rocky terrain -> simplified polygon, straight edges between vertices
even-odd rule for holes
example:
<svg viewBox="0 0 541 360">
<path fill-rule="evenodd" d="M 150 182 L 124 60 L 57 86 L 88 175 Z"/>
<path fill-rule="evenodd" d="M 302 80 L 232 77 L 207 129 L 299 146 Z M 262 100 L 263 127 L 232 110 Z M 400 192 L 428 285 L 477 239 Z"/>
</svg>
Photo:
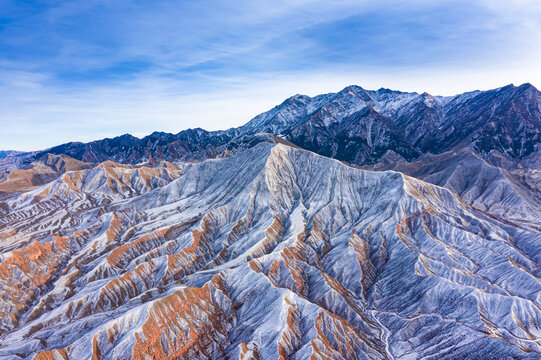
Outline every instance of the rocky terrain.
<svg viewBox="0 0 541 360">
<path fill-rule="evenodd" d="M 72 143 L 33 153 L 8 154 L 0 160 L 0 353 L 0 359 L 522 359 L 541 358 L 541 94 L 528 84 L 446 97 L 386 90 L 369 91 L 353 85 L 338 93 L 311 97 L 296 95 L 239 128 L 216 132 L 197 129 L 174 134 L 156 133 L 142 139 L 126 136 L 86 144 Z"/>
</svg>

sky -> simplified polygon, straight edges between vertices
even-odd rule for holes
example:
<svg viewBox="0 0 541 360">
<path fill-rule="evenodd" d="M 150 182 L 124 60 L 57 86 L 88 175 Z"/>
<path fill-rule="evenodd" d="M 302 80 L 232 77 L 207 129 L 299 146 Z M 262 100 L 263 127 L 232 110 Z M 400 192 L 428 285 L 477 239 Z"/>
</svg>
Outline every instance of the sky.
<svg viewBox="0 0 541 360">
<path fill-rule="evenodd" d="M 428 92 L 435 95 L 452 95 L 466 91 L 496 88 L 511 83 L 516 85 L 529 82 L 541 90 L 541 0 L 414 0 L 408 1 L 376 0 L 258 0 L 193 0 L 92 0 L 78 1 L 46 0 L 0 0 L 0 150 L 37 150 L 71 141 L 89 141 L 129 133 L 141 137 L 156 131 L 176 132 L 193 127 L 215 130 L 238 126 L 295 94 L 314 95 L 336 91 L 353 84 L 369 89 L 388 88 L 405 91 Z"/>
</svg>

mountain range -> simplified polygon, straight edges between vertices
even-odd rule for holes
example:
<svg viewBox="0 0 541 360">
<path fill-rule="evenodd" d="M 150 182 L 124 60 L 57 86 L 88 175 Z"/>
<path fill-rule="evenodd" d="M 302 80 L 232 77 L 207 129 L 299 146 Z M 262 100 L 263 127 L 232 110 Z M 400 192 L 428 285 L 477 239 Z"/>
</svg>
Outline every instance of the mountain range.
<svg viewBox="0 0 541 360">
<path fill-rule="evenodd" d="M 191 129 L 175 134 L 156 132 L 141 139 L 128 135 L 86 143 L 73 142 L 34 152 L 0 153 L 0 357 L 8 359 L 490 359 L 539 359 L 541 350 L 541 92 L 528 83 L 446 97 L 381 89 L 374 91 L 351 85 L 339 92 L 315 96 L 295 95 L 240 127 L 219 131 Z"/>
</svg>

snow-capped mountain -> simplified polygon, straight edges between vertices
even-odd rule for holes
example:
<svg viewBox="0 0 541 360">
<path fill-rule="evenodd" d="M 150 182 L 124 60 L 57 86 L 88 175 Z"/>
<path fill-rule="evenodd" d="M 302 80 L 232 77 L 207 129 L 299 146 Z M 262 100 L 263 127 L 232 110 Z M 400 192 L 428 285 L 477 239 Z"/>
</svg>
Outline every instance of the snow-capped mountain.
<svg viewBox="0 0 541 360">
<path fill-rule="evenodd" d="M 264 115 L 257 117 L 240 130 L 245 131 L 260 127 L 267 131 L 282 134 L 291 142 L 324 155 L 359 165 L 374 164 L 391 154 L 400 156 L 405 161 L 411 161 L 426 153 L 439 154 L 467 144 L 472 150 L 489 158 L 494 150 L 510 159 L 522 159 L 540 150 L 541 136 L 541 93 L 528 83 L 519 87 L 509 86 L 485 92 L 478 91 L 451 97 L 435 97 L 428 94 L 405 93 L 384 89 L 368 91 L 356 86 L 350 86 L 336 94 L 317 97 L 311 100 L 303 97 L 302 102 L 294 101 L 299 97 L 293 97 L 269 112 L 272 116 L 270 123 Z M 304 112 L 298 110 L 299 104 L 304 104 Z"/>
<path fill-rule="evenodd" d="M 214 157 L 227 149 L 231 141 L 239 142 L 244 136 L 266 133 L 282 136 L 293 143 L 321 154 L 359 165 L 374 164 L 395 154 L 402 161 L 411 161 L 426 153 L 439 154 L 467 144 L 472 150 L 495 162 L 500 161 L 492 152 L 496 152 L 511 161 L 526 158 L 540 151 L 541 133 L 541 92 L 528 83 L 517 87 L 511 85 L 488 91 L 476 91 L 450 97 L 445 97 L 380 89 L 376 91 L 366 90 L 357 86 L 350 86 L 339 92 L 311 97 L 303 95 L 295 95 L 269 111 L 259 115 L 241 127 L 227 130 L 210 132 L 202 129 L 191 129 L 172 134 L 156 132 L 141 139 L 128 135 L 86 143 L 68 143 L 34 154 L 22 154 L 18 157 L 35 159 L 45 153 L 64 154 L 85 162 L 100 162 L 108 160 L 134 164 L 157 160 L 171 161 Z"/>
<path fill-rule="evenodd" d="M 11 154 L 0 160 L 0 359 L 537 359 L 541 357 L 541 94 L 529 84 L 445 97 L 380 89 L 372 92 L 353 85 L 339 92 L 312 97 L 296 95 L 238 128 L 215 132 L 193 129 L 176 134 L 156 133 L 142 139 L 127 135 L 85 144 L 73 142 L 35 153 Z"/>
<path fill-rule="evenodd" d="M 2 260 L 0 270 L 2 285 L 0 355 L 5 359 L 34 358 L 107 359 L 220 358 L 362 359 L 425 358 L 536 357 L 541 353 L 538 325 L 541 321 L 539 268 L 541 231 L 518 223 L 498 220 L 470 206 L 448 190 L 393 171 L 375 172 L 352 168 L 340 162 L 284 144 L 264 142 L 224 159 L 211 160 L 174 167 L 137 167 L 107 163 L 97 168 L 67 172 L 53 182 L 4 203 L 0 219 Z"/>
</svg>

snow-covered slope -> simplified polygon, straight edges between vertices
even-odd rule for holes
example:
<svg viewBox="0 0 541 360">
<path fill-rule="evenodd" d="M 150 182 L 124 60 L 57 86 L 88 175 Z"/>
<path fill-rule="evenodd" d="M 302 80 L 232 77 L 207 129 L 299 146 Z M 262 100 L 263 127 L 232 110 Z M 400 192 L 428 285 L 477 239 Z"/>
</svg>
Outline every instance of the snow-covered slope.
<svg viewBox="0 0 541 360">
<path fill-rule="evenodd" d="M 92 164 L 86 163 L 72 158 L 66 155 L 60 155 L 45 154 L 40 159 L 21 169 L 13 169 L 0 172 L 0 199 L 18 194 L 22 192 L 30 190 L 50 182 L 57 178 L 67 171 L 71 171 L 91 168 Z"/>
<path fill-rule="evenodd" d="M 409 163 L 379 164 L 375 168 L 391 168 L 431 183 L 448 188 L 477 209 L 488 212 L 503 219 L 512 219 L 541 225 L 541 171 L 534 166 L 530 167 L 526 164 L 519 164 L 510 168 L 501 167 L 491 164 L 466 148 L 455 150 L 436 155 L 425 155 L 416 161 Z"/>
<path fill-rule="evenodd" d="M 129 166 L 107 163 L 95 168 L 67 172 L 57 180 L 0 204 L 0 357 L 7 359 L 163 359 L 167 358 L 298 359 L 414 359 L 540 358 L 541 354 L 541 264 L 540 229 L 509 220 L 504 221 L 472 207 L 451 191 L 393 171 L 374 172 L 350 167 L 338 161 L 280 143 L 261 142 L 229 157 L 176 165 Z"/>
</svg>

